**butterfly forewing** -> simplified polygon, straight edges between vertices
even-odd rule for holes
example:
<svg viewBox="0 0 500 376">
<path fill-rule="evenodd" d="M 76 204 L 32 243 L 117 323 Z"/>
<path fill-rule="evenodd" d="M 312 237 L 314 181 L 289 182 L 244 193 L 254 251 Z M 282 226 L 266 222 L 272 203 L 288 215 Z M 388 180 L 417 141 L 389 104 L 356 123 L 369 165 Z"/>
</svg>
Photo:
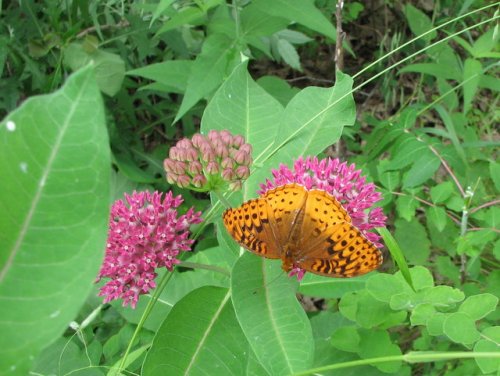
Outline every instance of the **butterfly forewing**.
<svg viewBox="0 0 500 376">
<path fill-rule="evenodd" d="M 249 200 L 239 207 L 227 209 L 223 215 L 223 222 L 226 228 L 231 235 L 240 245 L 253 252 L 262 256 L 275 259 L 280 258 L 279 247 L 275 239 L 269 224 L 267 203 L 265 199 L 259 198 L 260 199 Z"/>
<path fill-rule="evenodd" d="M 296 241 L 297 235 L 297 231 L 300 231 L 304 205 L 307 197 L 307 192 L 303 187 L 296 184 L 288 184 L 274 189 L 267 192 L 263 197 L 266 201 L 268 205 L 268 211 L 269 223 L 281 250 L 292 241 Z"/>
</svg>

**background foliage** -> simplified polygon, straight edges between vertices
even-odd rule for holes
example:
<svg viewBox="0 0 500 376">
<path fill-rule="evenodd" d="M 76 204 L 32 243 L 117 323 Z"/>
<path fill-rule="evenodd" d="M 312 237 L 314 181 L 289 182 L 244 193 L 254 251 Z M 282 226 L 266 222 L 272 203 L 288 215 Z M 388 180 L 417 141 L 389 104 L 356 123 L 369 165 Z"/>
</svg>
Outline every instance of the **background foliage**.
<svg viewBox="0 0 500 376">
<path fill-rule="evenodd" d="M 114 374 L 118 365 L 146 374 L 307 374 L 317 367 L 331 368 L 316 372 L 349 374 L 448 375 L 497 374 L 499 337 L 498 314 L 500 241 L 498 237 L 500 173 L 498 160 L 498 4 L 480 1 L 346 2 L 342 14 L 345 33 L 343 73 L 335 73 L 335 0 L 174 1 L 153 2 L 70 1 L 59 4 L 28 1 L 2 3 L 0 29 L 0 141 L 0 263 L 0 374 Z M 413 290 L 389 260 L 378 273 L 354 279 L 333 279 L 307 275 L 300 284 L 282 275 L 278 264 L 241 251 L 220 226 L 221 205 L 217 199 L 168 186 L 164 178 L 163 161 L 172 145 L 182 137 L 214 129 L 243 134 L 254 147 L 254 168 L 242 191 L 227 198 L 234 206 L 255 195 L 259 184 L 279 165 L 303 155 L 338 156 L 360 166 L 384 194 L 383 208 L 389 219 L 389 228 L 402 252 L 410 266 Z M 110 203 L 135 189 L 172 190 L 204 213 L 208 226 L 200 228 L 195 250 L 183 261 L 210 266 L 206 269 L 176 268 L 132 345 L 130 340 L 152 296 L 142 296 L 136 310 L 121 307 L 119 302 L 102 305 L 93 282 L 104 252 Z"/>
</svg>

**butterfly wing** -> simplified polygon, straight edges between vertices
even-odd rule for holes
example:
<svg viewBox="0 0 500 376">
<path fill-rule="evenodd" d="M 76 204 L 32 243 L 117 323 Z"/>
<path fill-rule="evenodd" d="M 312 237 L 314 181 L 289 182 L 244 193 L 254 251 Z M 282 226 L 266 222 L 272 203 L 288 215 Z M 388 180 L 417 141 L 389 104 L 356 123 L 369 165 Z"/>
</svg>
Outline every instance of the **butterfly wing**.
<svg viewBox="0 0 500 376">
<path fill-rule="evenodd" d="M 377 268 L 382 262 L 382 254 L 351 222 L 351 218 L 338 201 L 332 196 L 322 190 L 310 190 L 305 205 L 300 241 L 297 248 L 297 255 L 294 255 L 297 265 L 305 270 L 316 274 L 333 277 L 351 277 L 367 273 Z"/>
<path fill-rule="evenodd" d="M 300 235 L 300 231 L 303 214 L 303 207 L 307 198 L 307 192 L 304 187 L 296 184 L 288 184 L 276 188 L 267 192 L 263 197 L 266 201 L 268 205 L 268 215 L 270 227 L 279 245 L 283 247 L 288 244 L 296 244 Z"/>
<path fill-rule="evenodd" d="M 230 235 L 243 247 L 259 255 L 269 258 L 275 259 L 280 258 L 280 249 L 275 237 L 269 225 L 268 210 L 266 199 L 260 198 L 247 201 L 237 208 L 231 208 L 226 210 L 223 214 L 223 222 Z"/>
</svg>

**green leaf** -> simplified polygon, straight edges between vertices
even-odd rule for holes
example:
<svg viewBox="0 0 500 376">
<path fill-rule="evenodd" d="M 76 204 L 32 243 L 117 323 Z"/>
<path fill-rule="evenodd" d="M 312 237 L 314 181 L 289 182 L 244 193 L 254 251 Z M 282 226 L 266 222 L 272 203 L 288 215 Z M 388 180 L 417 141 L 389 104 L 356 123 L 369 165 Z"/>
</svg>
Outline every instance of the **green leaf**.
<svg viewBox="0 0 500 376">
<path fill-rule="evenodd" d="M 427 322 L 427 331 L 428 331 L 430 335 L 435 336 L 443 335 L 444 334 L 443 327 L 445 321 L 448 317 L 451 314 L 446 314 L 438 312 L 437 312 L 432 316 L 431 316 Z"/>
<path fill-rule="evenodd" d="M 287 19 L 279 15 L 277 16 L 272 15 L 266 11 L 266 8 L 254 1 L 242 9 L 240 14 L 241 18 L 241 30 L 242 34 L 245 38 L 254 37 L 269 36 L 281 30 L 286 28 L 289 23 Z"/>
<path fill-rule="evenodd" d="M 493 180 L 495 187 L 499 192 L 500 190 L 500 163 L 499 163 L 495 161 L 490 161 L 489 166 L 489 170 L 492 181 Z"/>
<path fill-rule="evenodd" d="M 327 278 L 310 273 L 306 273 L 299 286 L 299 293 L 310 296 L 320 296 L 323 298 L 330 298 L 330 299 L 342 297 L 346 292 L 357 291 L 363 289 L 368 278 L 374 274 L 360 276 L 355 278 Z"/>
<path fill-rule="evenodd" d="M 500 343 L 500 326 L 493 327 L 488 327 L 483 330 L 481 334 L 482 339 L 476 342 L 474 349 L 475 352 L 498 352 L 498 343 Z M 483 373 L 491 373 L 497 371 L 500 367 L 500 357 L 495 358 L 476 358 L 476 362 L 480 368 Z"/>
<path fill-rule="evenodd" d="M 286 63 L 296 70 L 302 71 L 300 62 L 300 58 L 294 46 L 288 41 L 284 39 L 279 39 L 277 45 L 277 49 L 281 57 L 284 61 Z"/>
<path fill-rule="evenodd" d="M 344 126 L 353 124 L 355 119 L 355 111 L 352 93 L 352 78 L 337 71 L 337 80 L 334 88 L 307 87 L 295 96 L 288 104 L 283 115 L 280 120 L 276 139 L 274 144 L 260 152 L 255 159 L 255 163 L 263 163 L 263 169 L 251 177 L 257 181 L 262 182 L 265 178 L 270 177 L 270 169 L 278 167 L 280 163 L 291 165 L 292 161 L 300 156 L 317 155 L 330 145 L 336 142 L 340 137 Z"/>
<path fill-rule="evenodd" d="M 209 94 L 221 84 L 233 58 L 234 50 L 233 41 L 223 34 L 213 34 L 206 39 L 201 52 L 197 57 L 193 64 L 187 84 L 186 92 L 174 122 L 178 121 L 190 109 L 200 100 Z"/>
<path fill-rule="evenodd" d="M 488 293 L 483 293 L 485 294 L 474 295 L 467 298 L 461 305 L 458 311 L 466 313 L 474 320 L 479 320 L 495 310 L 497 306 L 499 299 L 495 296 Z"/>
<path fill-rule="evenodd" d="M 164 22 L 162 27 L 157 31 L 156 36 L 176 28 L 183 25 L 190 24 L 199 24 L 204 18 L 207 14 L 203 10 L 196 6 L 194 7 L 186 7 L 175 13 L 171 18 Z"/>
<path fill-rule="evenodd" d="M 239 134 L 244 136 L 247 142 L 253 146 L 253 156 L 254 160 L 258 159 L 264 149 L 269 147 L 277 137 L 277 127 L 271 125 L 279 123 L 284 110 L 280 103 L 253 81 L 247 71 L 247 63 L 242 63 L 237 67 L 212 98 L 205 111 L 202 120 L 201 130 L 205 133 L 212 129 L 219 130 L 229 129 L 233 134 Z M 254 197 L 261 181 L 252 174 L 244 185 L 244 195 L 246 199 Z"/>
<path fill-rule="evenodd" d="M 142 373 L 147 374 L 171 374 L 174 369 L 176 374 L 203 375 L 211 374 L 224 375 L 233 375 L 244 374 L 248 350 L 247 343 L 236 318 L 231 302 L 229 289 L 207 286 L 191 292 L 175 305 L 157 332 L 152 345 L 143 364 Z"/>
<path fill-rule="evenodd" d="M 404 291 L 408 293 L 412 293 L 412 290 L 402 279 L 398 278 L 394 275 L 386 274 L 380 274 L 372 275 L 367 282 L 367 291 L 376 299 L 383 302 L 389 303 L 392 296 L 400 293 Z"/>
<path fill-rule="evenodd" d="M 398 143 L 394 151 L 393 155 L 393 159 L 382 167 L 386 171 L 399 170 L 409 165 L 413 164 L 421 158 L 431 153 L 427 146 L 422 142 L 413 137 L 406 137 Z"/>
<path fill-rule="evenodd" d="M 396 208 L 399 215 L 401 217 L 407 221 L 411 221 L 414 217 L 416 209 L 421 205 L 415 198 L 410 195 L 406 195 L 404 196 L 399 196 L 396 201 Z"/>
<path fill-rule="evenodd" d="M 363 359 L 367 359 L 381 357 L 389 357 L 402 355 L 400 348 L 397 345 L 393 344 L 387 332 L 382 330 L 362 330 L 360 333 L 360 349 L 359 354 Z M 401 361 L 393 361 L 395 362 L 374 363 L 372 365 L 380 370 L 380 371 L 388 373 L 395 373 L 401 368 Z"/>
<path fill-rule="evenodd" d="M 493 50 L 498 42 L 498 33 L 495 38 L 494 32 L 495 28 L 491 27 L 491 28 L 479 37 L 475 42 L 472 47 L 472 52 L 475 58 L 480 58 L 486 55 Z"/>
<path fill-rule="evenodd" d="M 403 251 L 406 258 L 410 264 L 418 265 L 425 264 L 430 254 L 430 243 L 424 226 L 415 218 L 409 222 L 405 220 L 397 219 L 395 223 L 396 230 L 394 235 Z"/>
<path fill-rule="evenodd" d="M 454 185 L 449 181 L 447 181 L 434 186 L 430 189 L 430 191 L 431 197 L 433 202 L 437 204 L 437 203 L 441 203 L 447 200 L 454 192 Z"/>
<path fill-rule="evenodd" d="M 426 325 L 427 321 L 436 313 L 436 311 L 433 305 L 428 303 L 424 303 L 418 305 L 412 310 L 410 320 L 412 326 L 422 325 Z"/>
<path fill-rule="evenodd" d="M 429 225 L 433 226 L 440 232 L 442 232 L 446 226 L 447 218 L 446 212 L 444 208 L 436 206 L 431 206 L 433 207 L 428 207 L 426 210 L 427 218 Z"/>
<path fill-rule="evenodd" d="M 433 28 L 432 22 L 430 18 L 423 12 L 412 5 L 408 3 L 405 7 L 405 15 L 407 19 L 409 27 L 415 36 L 419 36 L 424 33 Z M 437 37 L 437 31 L 433 31 L 420 39 L 430 41 Z"/>
<path fill-rule="evenodd" d="M 0 162 L 1 180 L 10 182 L 0 185 L 0 207 L 2 212 L 10 214 L 0 216 L 0 265 L 0 298 L 2 302 L 0 313 L 0 372 L 14 367 L 21 373 L 26 373 L 33 356 L 63 333 L 69 323 L 75 316 L 90 292 L 104 253 L 107 232 L 110 185 L 110 154 L 102 100 L 91 67 L 86 67 L 70 77 L 62 89 L 52 94 L 28 99 L 19 109 L 8 115 L 0 125 Z"/>
<path fill-rule="evenodd" d="M 461 72 L 448 68 L 448 66 L 436 63 L 418 63 L 407 65 L 399 70 L 399 74 L 410 72 L 420 73 L 429 75 L 446 80 L 454 80 L 460 82 L 462 78 Z"/>
<path fill-rule="evenodd" d="M 323 14 L 319 9 L 315 7 L 313 2 L 300 0 L 276 0 L 272 1 L 264 0 L 255 0 L 252 3 L 263 12 L 273 16 L 283 18 L 289 21 L 298 23 L 312 30 L 331 38 L 334 42 L 336 39 L 336 31 L 332 24 Z"/>
<path fill-rule="evenodd" d="M 276 99 L 285 107 L 291 99 L 300 91 L 298 88 L 291 87 L 286 81 L 278 77 L 274 76 L 263 76 L 258 79 L 257 82 L 264 90 L 270 94 Z"/>
<path fill-rule="evenodd" d="M 357 330 L 356 326 L 345 326 L 341 327 L 331 334 L 331 342 L 332 346 L 340 350 L 348 352 L 358 352 L 359 350 L 360 337 Z"/>
<path fill-rule="evenodd" d="M 441 162 L 434 154 L 430 153 L 424 153 L 414 162 L 410 170 L 404 175 L 403 180 L 403 184 L 402 188 L 405 189 L 412 188 L 422 184 L 432 177 L 439 167 Z"/>
<path fill-rule="evenodd" d="M 412 289 L 414 288 L 411 275 L 409 271 L 407 263 L 402 251 L 394 238 L 390 232 L 385 228 L 379 228 L 378 230 L 379 234 L 383 237 L 384 242 L 389 250 L 393 259 L 400 270 L 405 280 Z"/>
<path fill-rule="evenodd" d="M 443 331 L 452 341 L 466 345 L 471 344 L 478 340 L 480 338 L 480 334 L 476 329 L 474 321 L 470 316 L 463 312 L 456 312 L 449 315 L 445 320 L 443 324 Z"/>
<path fill-rule="evenodd" d="M 136 69 L 127 72 L 127 75 L 131 75 L 138 76 L 153 80 L 165 86 L 166 87 L 166 91 L 176 93 L 183 93 L 186 91 L 188 79 L 194 62 L 187 60 L 171 60 L 160 63 L 153 64 Z"/>
<path fill-rule="evenodd" d="M 458 108 L 459 102 L 458 97 L 456 92 L 458 88 L 451 86 L 445 79 L 438 78 L 437 81 L 439 92 L 441 96 L 441 100 L 445 105 L 449 111 L 453 111 Z"/>
<path fill-rule="evenodd" d="M 399 185 L 400 183 L 400 172 L 398 171 L 388 171 L 384 172 L 379 172 L 379 179 L 381 184 L 390 191 L 394 191 Z"/>
<path fill-rule="evenodd" d="M 464 84 L 463 85 L 463 91 L 464 95 L 463 100 L 463 111 L 465 115 L 471 108 L 472 102 L 476 93 L 483 71 L 482 65 L 480 61 L 473 59 L 467 58 L 464 64 L 463 77 Z"/>
<path fill-rule="evenodd" d="M 125 63 L 120 56 L 103 50 L 96 50 L 90 53 L 87 52 L 82 44 L 78 43 L 72 43 L 64 50 L 64 63 L 74 71 L 76 71 L 92 62 L 94 66 L 95 78 L 100 90 L 109 96 L 113 96 L 121 89 L 125 74 Z"/>
<path fill-rule="evenodd" d="M 231 284 L 232 298 L 236 315 L 245 335 L 262 366 L 272 375 L 287 375 L 309 368 L 312 364 L 314 352 L 312 333 L 309 321 L 305 313 L 295 297 L 295 290 L 291 279 L 283 273 L 278 262 L 264 259 L 246 251 L 236 263 L 233 269 Z"/>
</svg>

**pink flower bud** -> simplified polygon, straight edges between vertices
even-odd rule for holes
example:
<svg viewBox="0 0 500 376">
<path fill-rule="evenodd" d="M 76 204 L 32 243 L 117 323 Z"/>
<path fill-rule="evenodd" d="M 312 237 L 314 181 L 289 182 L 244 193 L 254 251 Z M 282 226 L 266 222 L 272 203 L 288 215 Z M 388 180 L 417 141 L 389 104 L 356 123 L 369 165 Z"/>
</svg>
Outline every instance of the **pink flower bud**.
<svg viewBox="0 0 500 376">
<path fill-rule="evenodd" d="M 220 141 L 220 136 L 218 131 L 214 130 L 210 130 L 207 136 L 209 141 L 210 140 L 213 143 L 218 141 L 219 139 Z"/>
<path fill-rule="evenodd" d="M 201 157 L 204 162 L 208 162 L 216 160 L 215 159 L 215 154 L 212 148 L 209 144 L 205 144 L 204 146 L 203 144 L 200 150 L 202 155 L 201 156 Z"/>
<path fill-rule="evenodd" d="M 173 166 L 173 172 L 179 175 L 181 175 L 185 173 L 186 172 L 186 168 L 187 166 L 185 162 L 180 161 L 176 161 L 174 165 Z"/>
<path fill-rule="evenodd" d="M 200 162 L 198 161 L 194 161 L 188 164 L 188 171 L 193 175 L 201 174 L 202 172 L 202 166 Z"/>
<path fill-rule="evenodd" d="M 169 158 L 168 158 L 164 160 L 164 170 L 168 173 L 173 172 L 174 170 L 175 161 Z"/>
<path fill-rule="evenodd" d="M 234 160 L 239 164 L 248 165 L 251 160 L 251 159 L 250 155 L 246 152 L 243 150 L 241 149 L 237 151 L 234 156 Z"/>
<path fill-rule="evenodd" d="M 240 146 L 239 150 L 243 151 L 249 154 L 250 156 L 252 153 L 252 148 L 250 144 L 244 144 Z"/>
<path fill-rule="evenodd" d="M 176 174 L 172 173 L 167 173 L 166 176 L 167 182 L 170 184 L 177 184 L 177 182 L 178 176 Z"/>
<path fill-rule="evenodd" d="M 220 138 L 224 144 L 229 145 L 233 144 L 233 138 L 232 134 L 228 131 L 226 130 L 224 130 L 220 132 Z"/>
<path fill-rule="evenodd" d="M 185 175 L 179 175 L 176 183 L 179 187 L 184 188 L 188 187 L 190 184 L 191 180 L 189 176 Z"/>
<path fill-rule="evenodd" d="M 169 158 L 171 158 L 173 160 L 178 160 L 179 153 L 179 149 L 175 146 L 169 150 Z"/>
<path fill-rule="evenodd" d="M 206 167 L 206 170 L 208 174 L 215 174 L 219 173 L 219 165 L 214 161 L 210 162 L 209 162 Z"/>
<path fill-rule="evenodd" d="M 233 168 L 234 164 L 234 160 L 228 157 L 222 160 L 221 165 L 223 169 L 229 168 Z"/>
<path fill-rule="evenodd" d="M 177 142 L 176 147 L 180 148 L 181 149 L 185 149 L 193 147 L 193 145 L 190 139 L 186 138 L 184 138 Z"/>
<path fill-rule="evenodd" d="M 224 158 L 228 157 L 229 153 L 228 149 L 225 145 L 221 144 L 217 144 L 219 145 L 214 146 L 215 153 L 218 158 Z"/>
<path fill-rule="evenodd" d="M 207 142 L 204 136 L 198 133 L 197 133 L 193 135 L 191 141 L 192 139 L 192 143 L 196 148 L 200 148 L 200 145 Z"/>
<path fill-rule="evenodd" d="M 228 169 L 224 169 L 222 173 L 222 178 L 227 181 L 231 181 L 234 180 L 235 176 L 234 170 L 230 168 L 226 168 Z"/>
<path fill-rule="evenodd" d="M 250 173 L 250 171 L 248 167 L 246 166 L 239 166 L 236 170 L 236 176 L 241 179 L 246 179 L 249 177 Z"/>
<path fill-rule="evenodd" d="M 196 188 L 200 188 L 202 187 L 207 183 L 207 179 L 202 175 L 197 175 L 192 179 L 192 183 Z"/>
<path fill-rule="evenodd" d="M 245 143 L 245 140 L 241 135 L 237 135 L 233 137 L 232 147 L 233 146 L 237 148 L 241 146 Z"/>
</svg>

